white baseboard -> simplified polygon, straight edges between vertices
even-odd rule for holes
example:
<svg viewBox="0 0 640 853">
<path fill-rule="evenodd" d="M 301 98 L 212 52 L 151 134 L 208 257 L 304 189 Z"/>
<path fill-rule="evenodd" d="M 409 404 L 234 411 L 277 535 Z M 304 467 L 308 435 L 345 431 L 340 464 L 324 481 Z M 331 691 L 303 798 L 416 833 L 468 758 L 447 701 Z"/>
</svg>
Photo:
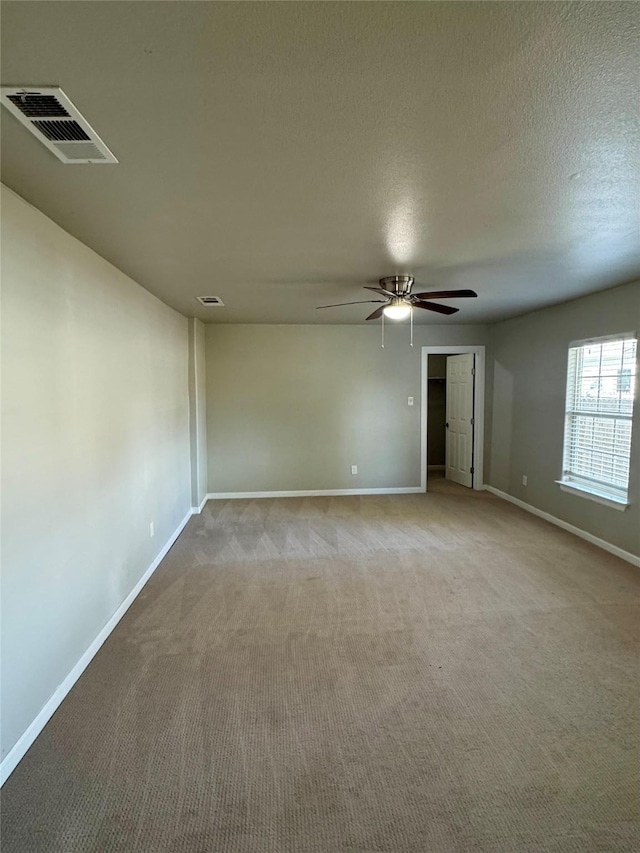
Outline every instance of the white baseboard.
<svg viewBox="0 0 640 853">
<path fill-rule="evenodd" d="M 152 563 L 64 680 L 59 686 L 20 738 L 7 754 L 0 764 L 0 786 L 3 785 L 47 723 L 126 612 L 170 549 L 195 511 L 190 510 Z"/>
<path fill-rule="evenodd" d="M 365 489 L 306 490 L 286 491 L 240 492 L 228 492 L 208 493 L 207 499 L 215 500 L 222 499 L 249 499 L 272 498 L 305 497 L 330 496 L 386 495 L 399 494 L 415 494 L 425 492 L 421 486 L 414 487 L 379 488 Z"/>
<path fill-rule="evenodd" d="M 486 484 L 485 489 L 496 496 L 505 500 L 579 537 L 636 566 L 640 567 L 640 557 L 622 549 L 577 527 L 504 492 Z"/>
</svg>

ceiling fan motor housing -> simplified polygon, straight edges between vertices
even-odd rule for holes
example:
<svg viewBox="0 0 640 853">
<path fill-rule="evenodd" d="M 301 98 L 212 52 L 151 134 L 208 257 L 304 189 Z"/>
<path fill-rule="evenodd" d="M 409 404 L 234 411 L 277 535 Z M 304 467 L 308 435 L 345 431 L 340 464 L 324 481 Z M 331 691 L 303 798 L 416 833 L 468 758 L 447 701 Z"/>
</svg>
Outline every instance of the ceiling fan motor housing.
<svg viewBox="0 0 640 853">
<path fill-rule="evenodd" d="M 414 282 L 413 276 L 403 275 L 386 276 L 379 280 L 380 287 L 385 290 L 393 292 L 401 296 L 407 296 L 411 293 L 411 288 Z"/>
</svg>

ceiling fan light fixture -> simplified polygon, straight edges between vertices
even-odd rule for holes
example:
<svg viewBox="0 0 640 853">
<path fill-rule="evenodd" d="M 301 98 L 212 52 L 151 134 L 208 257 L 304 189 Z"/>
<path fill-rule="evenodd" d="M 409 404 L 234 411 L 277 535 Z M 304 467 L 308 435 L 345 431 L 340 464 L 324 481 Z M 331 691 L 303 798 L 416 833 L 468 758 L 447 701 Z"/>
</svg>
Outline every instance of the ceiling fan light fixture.
<svg viewBox="0 0 640 853">
<path fill-rule="evenodd" d="M 401 299 L 396 298 L 388 305 L 384 307 L 383 312 L 386 317 L 392 320 L 396 320 L 397 321 L 406 319 L 411 314 L 411 306 Z"/>
</svg>

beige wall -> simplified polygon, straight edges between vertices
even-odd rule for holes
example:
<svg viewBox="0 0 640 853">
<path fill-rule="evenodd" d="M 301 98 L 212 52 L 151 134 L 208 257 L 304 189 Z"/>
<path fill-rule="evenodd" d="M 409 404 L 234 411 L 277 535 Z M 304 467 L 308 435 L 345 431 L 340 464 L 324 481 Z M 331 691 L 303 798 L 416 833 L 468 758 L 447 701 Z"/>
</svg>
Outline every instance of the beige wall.
<svg viewBox="0 0 640 853">
<path fill-rule="evenodd" d="M 9 191 L 2 188 L 2 756 L 8 752 L 56 690 L 164 546 L 190 508 L 189 477 L 188 342 L 187 321 Z M 150 522 L 155 524 L 155 536 L 150 538 Z"/>
<path fill-rule="evenodd" d="M 191 475 L 191 486 L 192 506 L 197 509 L 205 499 L 207 492 L 207 447 L 206 424 L 206 382 L 205 325 L 199 320 L 192 318 L 188 320 L 189 328 L 189 376 Z"/>
<path fill-rule="evenodd" d="M 386 347 L 381 349 L 379 323 L 372 326 L 208 325 L 206 331 L 209 492 L 237 492 L 414 487 L 420 485 L 420 449 L 421 345 L 486 344 L 487 327 L 455 325 L 416 326 L 414 348 L 409 347 L 409 326 L 387 324 Z M 358 464 L 359 475 L 351 476 L 350 465 Z M 416 399 L 413 408 L 406 405 L 409 395 Z"/>
<path fill-rule="evenodd" d="M 575 340 L 640 330 L 640 282 L 597 293 L 556 307 L 552 307 L 492 326 L 492 345 L 494 360 L 494 394 L 489 484 L 633 554 L 640 554 L 640 407 L 636 402 L 633 429 L 631 474 L 629 488 L 631 506 L 623 512 L 562 491 L 554 481 L 561 477 L 568 345 Z M 522 486 L 522 474 L 528 476 L 528 486 Z"/>
</svg>

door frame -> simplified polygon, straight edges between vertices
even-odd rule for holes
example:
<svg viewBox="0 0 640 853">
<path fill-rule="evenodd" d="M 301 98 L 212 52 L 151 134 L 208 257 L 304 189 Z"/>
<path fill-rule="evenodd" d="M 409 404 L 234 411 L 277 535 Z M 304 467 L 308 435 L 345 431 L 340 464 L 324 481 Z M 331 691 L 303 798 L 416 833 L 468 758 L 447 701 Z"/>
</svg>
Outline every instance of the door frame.
<svg viewBox="0 0 640 853">
<path fill-rule="evenodd" d="M 457 355 L 472 352 L 475 356 L 474 409 L 474 442 L 473 451 L 474 465 L 473 490 L 484 490 L 483 470 L 484 466 L 484 432 L 485 410 L 485 346 L 461 345 L 449 346 L 421 346 L 421 490 L 427 492 L 427 471 L 428 387 L 428 356 L 432 354 Z"/>
</svg>

